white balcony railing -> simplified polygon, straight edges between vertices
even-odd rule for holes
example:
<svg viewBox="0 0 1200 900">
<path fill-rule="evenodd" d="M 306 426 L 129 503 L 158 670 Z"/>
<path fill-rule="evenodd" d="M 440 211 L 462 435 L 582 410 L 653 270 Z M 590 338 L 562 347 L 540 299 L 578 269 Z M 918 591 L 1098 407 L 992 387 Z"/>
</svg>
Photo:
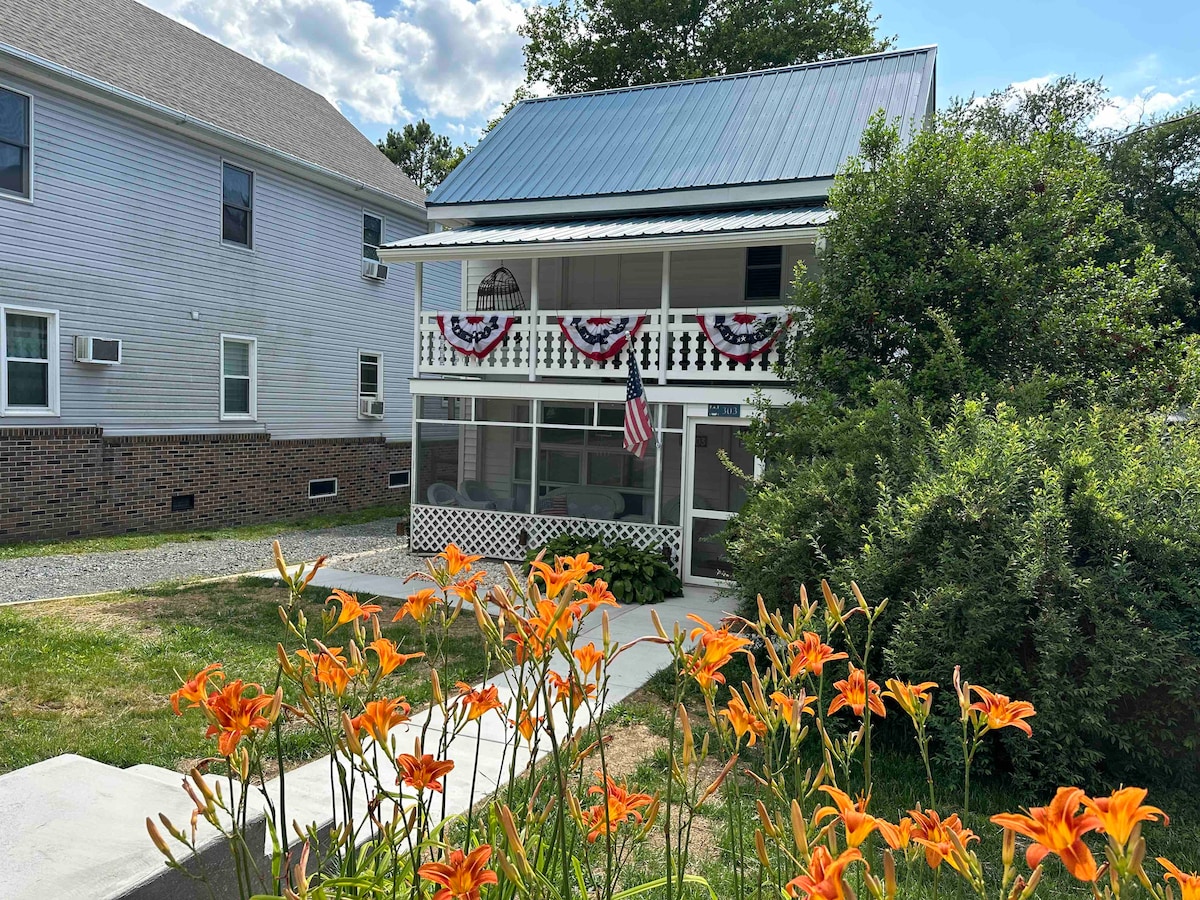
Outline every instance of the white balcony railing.
<svg viewBox="0 0 1200 900">
<path fill-rule="evenodd" d="M 531 372 L 539 378 L 623 378 L 626 372 L 624 354 L 604 362 L 595 362 L 578 353 L 565 338 L 559 325 L 559 316 L 586 316 L 629 315 L 629 310 L 556 310 L 516 313 L 516 322 L 502 343 L 485 358 L 477 359 L 457 353 L 445 340 L 438 327 L 435 311 L 420 314 L 419 365 L 422 374 L 510 378 L 528 378 Z M 671 308 L 667 315 L 667 345 L 664 353 L 661 344 L 661 310 L 646 312 L 647 319 L 634 340 L 644 381 L 656 383 L 665 367 L 666 381 L 718 381 L 773 382 L 778 380 L 772 366 L 780 360 L 778 344 L 748 363 L 738 363 L 721 355 L 702 333 L 696 316 L 709 310 L 690 308 Z M 786 316 L 784 308 L 754 308 L 754 312 L 774 312 Z M 529 356 L 536 337 L 535 358 Z"/>
</svg>

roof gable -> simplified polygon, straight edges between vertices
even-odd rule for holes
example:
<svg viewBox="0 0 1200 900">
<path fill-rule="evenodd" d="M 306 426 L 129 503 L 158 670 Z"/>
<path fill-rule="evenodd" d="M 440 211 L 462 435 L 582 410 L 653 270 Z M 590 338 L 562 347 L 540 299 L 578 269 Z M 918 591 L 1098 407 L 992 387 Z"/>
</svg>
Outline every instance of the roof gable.
<svg viewBox="0 0 1200 900">
<path fill-rule="evenodd" d="M 131 0 L 8 0 L 0 3 L 0 42 L 157 104 L 188 115 L 250 141 L 359 182 L 408 204 L 423 204 L 424 193 L 321 95 L 161 14 Z"/>
<path fill-rule="evenodd" d="M 783 183 L 832 178 L 850 156 L 858 151 L 861 133 L 871 115 L 882 108 L 889 117 L 899 117 L 904 135 L 920 125 L 932 109 L 936 48 L 928 47 L 728 76 L 530 100 L 519 103 L 428 198 L 430 206 L 595 197 Z"/>
</svg>

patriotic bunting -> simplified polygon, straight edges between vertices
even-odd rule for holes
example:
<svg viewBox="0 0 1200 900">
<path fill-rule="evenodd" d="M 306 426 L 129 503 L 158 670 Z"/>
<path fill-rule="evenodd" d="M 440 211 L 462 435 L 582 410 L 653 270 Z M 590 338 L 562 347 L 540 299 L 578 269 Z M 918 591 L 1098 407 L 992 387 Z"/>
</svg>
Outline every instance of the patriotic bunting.
<svg viewBox="0 0 1200 900">
<path fill-rule="evenodd" d="M 594 361 L 604 361 L 617 355 L 644 324 L 647 316 L 616 316 L 612 317 L 563 317 L 558 320 L 565 337 L 581 354 Z"/>
<path fill-rule="evenodd" d="M 697 319 L 701 329 L 709 341 L 723 356 L 740 363 L 746 363 L 764 353 L 771 347 L 788 320 L 775 313 L 743 313 L 698 315 Z"/>
<path fill-rule="evenodd" d="M 447 342 L 459 353 L 481 359 L 487 356 L 505 337 L 515 322 L 515 316 L 510 314 L 468 315 L 443 313 L 437 315 L 439 329 Z"/>
</svg>

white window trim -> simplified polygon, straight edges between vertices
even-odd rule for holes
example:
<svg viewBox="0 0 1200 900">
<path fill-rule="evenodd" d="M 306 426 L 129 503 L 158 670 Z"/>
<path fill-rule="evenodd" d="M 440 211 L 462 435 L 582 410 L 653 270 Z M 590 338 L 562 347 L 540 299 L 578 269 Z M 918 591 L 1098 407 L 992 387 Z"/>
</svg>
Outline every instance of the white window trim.
<svg viewBox="0 0 1200 900">
<path fill-rule="evenodd" d="M 227 333 L 220 333 L 219 371 L 219 421 L 257 421 L 257 338 L 250 336 Z M 225 382 L 226 376 L 224 371 L 225 345 L 227 341 L 245 343 L 250 346 L 249 361 L 249 414 L 225 413 Z"/>
<path fill-rule="evenodd" d="M 35 99 L 32 94 L 13 85 L 0 80 L 0 87 L 28 99 L 28 116 L 29 162 L 25 194 L 17 194 L 5 191 L 0 191 L 0 198 L 21 203 L 32 203 L 34 199 L 34 171 L 36 155 L 35 135 Z"/>
<path fill-rule="evenodd" d="M 59 312 L 55 310 L 4 304 L 0 306 L 0 416 L 43 417 L 58 417 L 60 413 L 60 363 L 61 351 L 59 345 Z M 8 406 L 7 363 L 7 328 L 5 317 L 9 312 L 44 317 L 49 320 L 47 337 L 48 369 L 48 407 Z"/>
<path fill-rule="evenodd" d="M 380 240 L 386 244 L 385 227 L 386 229 L 386 220 L 385 216 L 370 209 L 364 208 L 361 211 L 360 222 L 360 253 L 364 261 L 369 258 L 361 252 L 364 246 L 375 246 L 376 251 L 380 245 L 367 245 L 364 225 L 362 218 L 370 216 L 379 220 L 380 224 Z M 363 278 L 367 277 L 364 273 Z"/>
<path fill-rule="evenodd" d="M 255 235 L 257 216 L 257 206 L 256 202 L 258 171 L 241 162 L 223 157 L 221 159 L 218 198 L 218 241 L 224 247 L 231 248 L 244 252 L 254 252 L 256 245 Z M 223 233 L 224 181 L 224 173 L 226 165 L 250 174 L 251 178 L 251 197 L 249 231 L 249 244 L 243 244 L 225 239 Z"/>
<path fill-rule="evenodd" d="M 388 472 L 388 489 L 396 489 L 401 490 L 410 488 L 412 483 L 411 476 L 411 469 L 405 469 L 401 470 L 396 470 Z M 406 475 L 406 480 L 404 484 L 392 484 L 392 475 Z"/>
<path fill-rule="evenodd" d="M 337 477 L 324 477 L 309 480 L 308 499 L 313 500 L 321 500 L 336 497 L 338 493 L 339 486 Z M 313 483 L 333 481 L 334 485 L 334 492 L 327 494 L 323 494 L 313 495 L 312 490 Z"/>
<path fill-rule="evenodd" d="M 358 349 L 357 379 L 358 385 L 357 400 L 368 399 L 384 400 L 384 358 L 382 353 L 374 350 Z M 377 372 L 377 391 L 373 394 L 364 394 L 362 383 L 362 364 L 364 356 L 372 356 L 376 358 Z"/>
</svg>

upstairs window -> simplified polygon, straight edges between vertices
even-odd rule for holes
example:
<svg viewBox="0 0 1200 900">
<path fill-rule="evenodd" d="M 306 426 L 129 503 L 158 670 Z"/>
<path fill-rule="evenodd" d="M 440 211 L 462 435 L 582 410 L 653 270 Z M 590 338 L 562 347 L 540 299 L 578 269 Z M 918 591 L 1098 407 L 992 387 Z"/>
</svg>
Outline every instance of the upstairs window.
<svg viewBox="0 0 1200 900">
<path fill-rule="evenodd" d="M 221 378 L 220 403 L 221 419 L 236 420 L 254 420 L 257 414 L 256 405 L 257 384 L 256 339 L 231 335 L 221 335 Z"/>
<path fill-rule="evenodd" d="M 781 299 L 782 289 L 782 247 L 777 246 L 747 248 L 746 257 L 745 298 L 746 302 L 757 301 L 777 301 Z"/>
<path fill-rule="evenodd" d="M 367 260 L 378 261 L 378 249 L 383 241 L 383 218 L 369 213 L 363 213 L 362 240 L 362 259 Z"/>
<path fill-rule="evenodd" d="M 0 194 L 25 198 L 30 197 L 31 181 L 31 100 L 29 96 L 0 87 Z"/>
<path fill-rule="evenodd" d="M 382 372 L 382 362 L 381 355 L 377 353 L 359 352 L 359 399 L 381 399 L 383 395 Z"/>
<path fill-rule="evenodd" d="M 253 173 L 228 163 L 224 163 L 222 183 L 222 239 L 226 242 L 252 248 L 253 217 Z"/>
<path fill-rule="evenodd" d="M 0 357 L 3 367 L 0 371 L 4 413 L 15 415 L 56 415 L 58 403 L 57 316 L 55 312 L 12 307 L 0 307 Z"/>
</svg>

